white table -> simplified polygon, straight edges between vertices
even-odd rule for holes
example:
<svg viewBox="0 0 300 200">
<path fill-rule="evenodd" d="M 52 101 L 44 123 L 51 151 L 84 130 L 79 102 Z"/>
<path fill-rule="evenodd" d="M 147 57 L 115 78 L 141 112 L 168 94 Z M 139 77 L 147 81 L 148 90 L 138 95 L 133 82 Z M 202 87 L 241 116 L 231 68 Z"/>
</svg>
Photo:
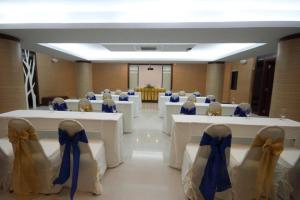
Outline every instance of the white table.
<svg viewBox="0 0 300 200">
<path fill-rule="evenodd" d="M 79 121 L 84 127 L 87 132 L 91 132 L 100 134 L 101 138 L 104 142 L 105 148 L 106 159 L 108 167 L 115 167 L 119 165 L 122 161 L 122 144 L 123 132 L 122 113 L 108 113 L 86 112 L 53 111 L 41 110 L 17 110 L 9 112 L 0 114 L 0 137 L 6 137 L 8 133 L 8 121 L 13 118 L 24 118 L 28 120 L 32 123 L 34 128 L 38 131 L 57 131 L 59 123 L 64 120 L 70 119 L 74 119 Z"/>
<path fill-rule="evenodd" d="M 128 95 L 128 100 L 133 102 L 134 104 L 134 116 L 137 117 L 140 111 L 140 109 L 142 106 L 141 98 L 140 95 L 136 94 L 137 95 Z M 103 94 L 97 94 L 95 95 L 97 100 L 103 100 Z M 113 100 L 115 101 L 119 101 L 119 95 L 115 95 L 113 94 L 111 95 Z"/>
<path fill-rule="evenodd" d="M 166 108 L 163 124 L 163 131 L 168 134 L 170 134 L 172 124 L 172 118 L 171 118 L 173 114 L 179 114 L 182 106 L 185 103 L 181 102 L 175 102 L 177 103 L 170 102 L 166 102 L 165 105 L 165 110 Z M 234 114 L 235 109 L 237 106 L 237 104 L 221 104 L 222 108 L 222 116 L 230 116 Z M 209 105 L 208 103 L 197 103 L 195 104 L 196 108 L 196 114 L 199 115 L 206 115 L 207 110 Z"/>
<path fill-rule="evenodd" d="M 300 124 L 299 122 L 287 119 L 270 118 L 248 117 L 250 118 L 242 117 L 219 116 L 183 115 L 172 115 L 173 124 L 171 136 L 171 141 L 169 163 L 170 166 L 176 168 L 181 169 L 184 152 L 186 146 L 194 137 L 199 138 L 199 142 L 205 128 L 211 124 L 226 124 L 231 128 L 232 132 L 232 136 L 238 138 L 255 138 L 258 131 L 262 128 L 266 126 L 270 126 L 275 125 L 282 127 L 285 131 L 285 139 L 296 139 L 296 143 L 295 146 L 300 147 Z"/>
<path fill-rule="evenodd" d="M 115 101 L 117 110 L 118 112 L 123 114 L 123 124 L 124 132 L 132 132 L 133 123 L 134 113 L 134 106 L 132 101 Z M 79 100 L 77 99 L 67 99 L 65 101 L 69 109 L 73 111 L 78 111 L 78 106 Z M 103 100 L 91 100 L 93 111 L 100 112 L 102 112 L 102 106 Z"/>
<path fill-rule="evenodd" d="M 165 107 L 165 103 L 170 101 L 170 96 L 160 95 L 159 98 L 158 103 L 159 111 L 159 115 L 160 117 L 164 117 L 165 115 L 166 108 Z M 191 95 L 188 95 L 184 96 L 179 96 L 179 102 L 186 102 L 187 98 Z M 204 103 L 206 98 L 207 97 L 196 97 L 197 103 Z"/>
</svg>

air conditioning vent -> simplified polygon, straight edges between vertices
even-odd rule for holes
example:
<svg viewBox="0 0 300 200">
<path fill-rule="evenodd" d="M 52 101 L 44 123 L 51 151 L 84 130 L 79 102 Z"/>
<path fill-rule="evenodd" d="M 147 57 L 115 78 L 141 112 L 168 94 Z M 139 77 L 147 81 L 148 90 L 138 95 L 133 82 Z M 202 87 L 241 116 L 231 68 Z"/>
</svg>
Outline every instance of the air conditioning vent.
<svg viewBox="0 0 300 200">
<path fill-rule="evenodd" d="M 157 47 L 153 46 L 142 46 L 141 49 L 141 51 L 156 51 L 157 49 Z"/>
</svg>

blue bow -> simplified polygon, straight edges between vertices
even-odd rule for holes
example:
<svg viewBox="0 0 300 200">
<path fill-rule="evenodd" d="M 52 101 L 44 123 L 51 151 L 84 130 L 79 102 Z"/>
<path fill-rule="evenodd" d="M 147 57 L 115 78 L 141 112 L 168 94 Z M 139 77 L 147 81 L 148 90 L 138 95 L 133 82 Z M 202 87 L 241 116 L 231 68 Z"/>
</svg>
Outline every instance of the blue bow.
<svg viewBox="0 0 300 200">
<path fill-rule="evenodd" d="M 179 102 L 179 97 L 176 96 L 176 97 L 171 96 L 170 98 L 170 102 Z"/>
<path fill-rule="evenodd" d="M 128 96 L 123 96 L 125 97 L 119 96 L 119 101 L 128 101 Z"/>
<path fill-rule="evenodd" d="M 226 148 L 231 146 L 231 138 L 232 138 L 231 134 L 225 137 L 213 137 L 204 132 L 202 139 L 199 146 L 210 145 L 211 147 L 211 152 L 208 158 L 203 177 L 199 188 L 205 200 L 213 200 L 214 198 L 215 192 L 221 192 L 229 188 L 231 188 L 231 184 L 229 176 L 227 169 L 225 150 Z"/>
<path fill-rule="evenodd" d="M 60 145 L 65 145 L 65 148 L 63 154 L 62 161 L 60 169 L 59 176 L 54 180 L 53 184 L 63 184 L 69 179 L 70 175 L 70 157 L 71 149 L 72 147 L 73 155 L 73 165 L 72 184 L 71 188 L 70 199 L 72 200 L 77 189 L 77 185 L 79 169 L 80 157 L 80 150 L 77 142 L 81 142 L 88 143 L 88 140 L 84 130 L 82 130 L 78 132 L 71 137 L 68 134 L 65 130 L 59 129 L 59 141 Z"/>
<path fill-rule="evenodd" d="M 234 116 L 244 117 L 248 116 L 246 115 L 250 113 L 250 110 L 249 109 L 245 110 L 242 109 L 238 106 L 237 106 L 234 112 Z"/>
<path fill-rule="evenodd" d="M 113 113 L 117 112 L 115 104 L 114 106 L 110 106 L 106 104 L 102 104 L 102 112 L 111 113 Z"/>
<path fill-rule="evenodd" d="M 53 109 L 59 111 L 67 111 L 67 104 L 64 102 L 60 104 L 58 103 L 54 103 L 53 105 Z"/>
<path fill-rule="evenodd" d="M 192 94 L 196 97 L 200 97 L 201 95 L 202 94 L 194 93 Z"/>
<path fill-rule="evenodd" d="M 167 92 L 166 91 L 165 96 L 171 96 L 172 94 L 170 91 L 169 93 Z"/>
<path fill-rule="evenodd" d="M 215 99 L 211 99 L 206 97 L 205 102 L 206 103 L 216 102 L 215 101 Z"/>
<path fill-rule="evenodd" d="M 180 114 L 191 115 L 196 115 L 196 107 L 194 107 L 190 109 L 186 108 L 183 106 L 182 105 L 180 112 Z"/>
<path fill-rule="evenodd" d="M 135 92 L 128 92 L 128 95 L 135 95 Z"/>
<path fill-rule="evenodd" d="M 94 96 L 87 96 L 86 98 L 89 100 L 96 100 L 96 96 L 92 95 Z"/>
</svg>

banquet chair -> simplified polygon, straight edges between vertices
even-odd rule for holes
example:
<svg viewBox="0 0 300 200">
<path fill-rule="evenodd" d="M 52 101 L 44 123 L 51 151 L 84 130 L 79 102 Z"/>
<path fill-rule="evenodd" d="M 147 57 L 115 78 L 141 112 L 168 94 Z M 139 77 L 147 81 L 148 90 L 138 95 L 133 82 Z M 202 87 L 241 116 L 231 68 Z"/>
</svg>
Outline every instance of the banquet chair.
<svg viewBox="0 0 300 200">
<path fill-rule="evenodd" d="M 112 95 L 109 93 L 103 93 L 103 95 L 102 99 L 104 100 L 108 99 L 112 99 Z"/>
<path fill-rule="evenodd" d="M 216 100 L 216 99 L 214 95 L 207 95 L 206 100 L 205 98 L 205 103 L 209 103 L 217 101 Z"/>
<path fill-rule="evenodd" d="M 189 200 L 223 199 L 232 199 L 232 192 L 228 169 L 230 161 L 231 130 L 228 126 L 221 124 L 212 124 L 205 129 L 199 146 L 198 144 L 190 143 L 186 145 L 182 166 L 182 181 L 185 195 Z"/>
<path fill-rule="evenodd" d="M 170 102 L 179 102 L 180 98 L 179 95 L 175 94 L 172 94 L 170 97 Z"/>
<path fill-rule="evenodd" d="M 60 97 L 55 97 L 57 98 L 54 98 L 52 102 L 53 108 L 54 110 L 61 111 L 67 111 L 68 109 L 67 105 L 64 100 L 64 99 Z"/>
<path fill-rule="evenodd" d="M 190 95 L 187 99 L 187 101 L 192 101 L 190 102 L 196 103 L 197 101 L 197 99 L 195 95 Z"/>
<path fill-rule="evenodd" d="M 181 96 L 185 96 L 186 95 L 185 91 L 181 90 L 182 91 L 179 91 L 178 95 Z"/>
<path fill-rule="evenodd" d="M 284 136 L 285 134 L 283 129 L 279 127 L 273 126 L 268 126 L 270 127 L 265 127 L 259 130 L 256 137 L 253 141 L 250 147 L 246 145 L 239 145 L 231 147 L 231 175 L 233 194 L 233 199 L 243 199 L 247 200 L 258 199 L 276 199 L 277 182 L 274 176 L 274 172 L 276 165 L 278 159 L 283 149 Z"/>
<path fill-rule="evenodd" d="M 234 112 L 234 116 L 245 117 L 251 113 L 251 107 L 249 103 L 240 103 L 236 108 Z"/>
<path fill-rule="evenodd" d="M 128 101 L 129 98 L 127 94 L 125 93 L 121 93 L 119 97 L 119 101 Z"/>
<path fill-rule="evenodd" d="M 91 100 L 96 100 L 96 97 L 94 92 L 87 92 L 86 97 L 86 99 Z"/>
<path fill-rule="evenodd" d="M 212 116 L 221 116 L 222 114 L 222 107 L 220 103 L 218 102 L 213 102 L 209 104 L 207 111 L 207 115 Z"/>
<path fill-rule="evenodd" d="M 196 115 L 196 107 L 194 102 L 190 101 L 186 101 L 182 106 L 180 112 L 180 114 L 189 115 Z"/>
<path fill-rule="evenodd" d="M 111 91 L 108 89 L 104 89 L 103 94 L 105 93 L 109 93 L 110 95 Z"/>
<path fill-rule="evenodd" d="M 165 92 L 165 96 L 171 96 L 172 95 L 172 91 L 169 90 Z"/>
<path fill-rule="evenodd" d="M 116 107 L 116 106 L 115 102 L 111 99 L 105 99 L 104 101 L 103 99 L 102 108 L 102 112 L 111 113 L 115 113 L 117 112 Z"/>
<path fill-rule="evenodd" d="M 8 176 L 11 176 L 11 188 L 17 196 L 17 199 L 24 199 L 29 198 L 33 195 L 39 193 L 45 194 L 58 193 L 61 189 L 61 187 L 52 185 L 53 178 L 57 174 L 59 165 L 59 145 L 52 139 L 38 139 L 35 130 L 32 125 L 28 120 L 21 118 L 10 119 L 8 123 L 8 137 L 13 149 L 14 155 L 12 167 L 10 165 Z"/>
<path fill-rule="evenodd" d="M 12 170 L 11 172 L 13 163 L 13 150 L 12 146 L 9 141 L 7 137 L 2 137 L 4 138 L 0 138 L 0 161 L 1 165 L 0 176 L 0 190 L 7 191 L 8 191 L 12 188 L 10 188 L 11 184 L 11 176 Z"/>
<path fill-rule="evenodd" d="M 194 96 L 199 97 L 201 96 L 201 93 L 198 91 L 194 91 L 193 94 Z"/>
<path fill-rule="evenodd" d="M 71 188 L 70 195 L 73 200 L 76 190 L 86 192 L 90 192 L 98 195 L 102 193 L 102 189 L 101 178 L 104 174 L 107 168 L 105 154 L 105 149 L 103 141 L 101 140 L 88 141 L 84 127 L 78 121 L 74 120 L 63 120 L 59 125 L 59 129 L 58 129 L 61 157 L 61 162 L 59 175 L 57 177 L 53 182 L 54 185 L 58 185 L 65 186 Z"/>
<path fill-rule="evenodd" d="M 118 88 L 115 92 L 116 95 L 121 95 L 122 91 L 119 89 Z"/>
<path fill-rule="evenodd" d="M 135 95 L 135 91 L 133 89 L 129 89 L 127 93 L 129 95 Z"/>
<path fill-rule="evenodd" d="M 87 112 L 92 112 L 93 110 L 91 102 L 87 99 L 80 99 L 78 105 L 78 111 Z"/>
</svg>

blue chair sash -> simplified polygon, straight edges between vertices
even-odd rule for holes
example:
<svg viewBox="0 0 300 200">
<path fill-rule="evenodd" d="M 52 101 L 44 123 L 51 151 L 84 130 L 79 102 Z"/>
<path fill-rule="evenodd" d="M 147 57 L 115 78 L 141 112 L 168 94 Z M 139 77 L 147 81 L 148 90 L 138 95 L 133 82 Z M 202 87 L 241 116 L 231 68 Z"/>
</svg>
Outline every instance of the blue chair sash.
<svg viewBox="0 0 300 200">
<path fill-rule="evenodd" d="M 70 159 L 71 149 L 72 147 L 73 157 L 72 182 L 70 195 L 70 199 L 73 200 L 77 187 L 78 178 L 80 161 L 80 149 L 78 145 L 79 142 L 88 143 L 88 140 L 84 130 L 82 130 L 78 132 L 71 137 L 68 134 L 65 130 L 59 129 L 59 141 L 60 145 L 65 145 L 59 175 L 54 181 L 53 184 L 63 184 L 69 179 L 70 175 L 70 166 L 71 168 Z"/>
<path fill-rule="evenodd" d="M 58 103 L 54 103 L 53 105 L 53 109 L 59 111 L 67 111 L 68 107 L 67 109 L 67 104 L 64 102 L 60 104 Z"/>
<path fill-rule="evenodd" d="M 135 92 L 128 92 L 128 95 L 135 95 Z"/>
<path fill-rule="evenodd" d="M 251 113 L 250 112 L 250 110 L 244 110 L 242 109 L 238 106 L 237 106 L 234 112 L 234 116 L 245 117 L 247 117 L 247 114 Z"/>
<path fill-rule="evenodd" d="M 117 112 L 115 104 L 114 106 L 110 106 L 106 104 L 102 104 L 102 112 L 111 113 L 113 113 Z"/>
<path fill-rule="evenodd" d="M 179 102 L 179 97 L 175 97 L 171 96 L 170 98 L 170 102 Z"/>
<path fill-rule="evenodd" d="M 194 93 L 192 94 L 196 97 L 200 97 L 201 95 L 202 94 Z"/>
<path fill-rule="evenodd" d="M 128 96 L 123 96 L 125 97 L 119 96 L 119 101 L 128 101 Z"/>
<path fill-rule="evenodd" d="M 96 100 L 96 96 L 94 95 L 92 96 L 87 96 L 86 98 L 89 100 Z"/>
<path fill-rule="evenodd" d="M 215 99 L 211 99 L 206 97 L 205 102 L 206 103 L 216 102 L 215 101 Z"/>
<path fill-rule="evenodd" d="M 180 114 L 191 115 L 196 115 L 196 107 L 194 107 L 190 109 L 186 108 L 183 106 L 182 105 L 180 112 Z"/>
<path fill-rule="evenodd" d="M 171 96 L 172 94 L 172 92 L 167 92 L 166 91 L 165 96 Z"/>
<path fill-rule="evenodd" d="M 226 148 L 231 146 L 231 138 L 232 138 L 231 134 L 225 137 L 213 137 L 204 132 L 202 139 L 199 146 L 210 145 L 211 147 L 211 152 L 208 158 L 208 160 L 205 168 L 204 173 L 199 189 L 203 196 L 205 200 L 214 200 L 215 192 L 221 192 L 229 188 L 231 188 L 231 184 L 227 168 L 225 150 Z"/>
</svg>

